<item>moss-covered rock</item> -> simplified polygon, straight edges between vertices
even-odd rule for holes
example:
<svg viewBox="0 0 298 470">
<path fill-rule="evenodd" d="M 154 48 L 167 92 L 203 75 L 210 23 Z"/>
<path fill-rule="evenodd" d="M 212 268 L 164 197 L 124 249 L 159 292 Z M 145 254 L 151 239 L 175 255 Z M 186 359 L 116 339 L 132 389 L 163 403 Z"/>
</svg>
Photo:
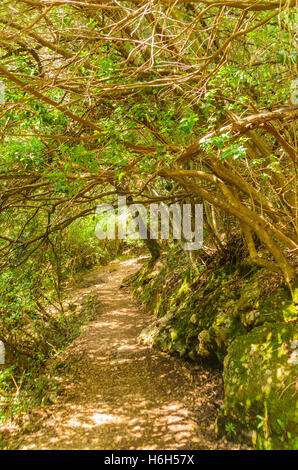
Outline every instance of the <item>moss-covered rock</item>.
<svg viewBox="0 0 298 470">
<path fill-rule="evenodd" d="M 260 448 L 294 448 L 294 399 L 293 395 L 295 379 L 294 372 L 298 344 L 294 336 L 294 323 L 297 318 L 297 299 L 292 299 L 290 292 L 282 285 L 279 277 L 256 267 L 243 270 L 242 265 L 234 266 L 222 266 L 209 270 L 192 270 L 187 263 L 184 252 L 174 251 L 165 256 L 152 267 L 145 266 L 134 278 L 132 285 L 133 292 L 155 316 L 155 320 L 141 335 L 141 340 L 162 350 L 195 361 L 205 361 L 224 365 L 225 395 L 225 410 L 219 415 L 218 428 L 227 436 L 254 440 L 255 445 Z M 298 298 L 298 288 L 294 293 Z"/>
<path fill-rule="evenodd" d="M 292 300 L 289 291 L 279 286 L 265 270 L 253 269 L 243 277 L 241 267 L 233 268 L 223 266 L 212 271 L 204 272 L 192 271 L 185 261 L 185 254 L 180 252 L 173 252 L 168 257 L 164 257 L 152 267 L 145 266 L 134 278 L 132 285 L 133 292 L 157 319 L 142 336 L 143 340 L 165 351 L 178 354 L 194 360 L 202 359 L 222 363 L 228 348 L 237 336 L 243 335 L 256 327 L 268 322 L 274 323 L 279 321 L 292 322 L 297 315 L 297 309 Z"/>
<path fill-rule="evenodd" d="M 254 328 L 251 332 L 235 339 L 230 346 L 224 361 L 224 379 L 225 389 L 224 410 L 218 421 L 220 430 L 225 429 L 232 423 L 238 423 L 250 433 L 257 448 L 266 449 L 296 449 L 298 445 L 296 433 L 297 415 L 295 392 L 295 387 L 297 375 L 297 357 L 298 339 L 297 330 L 293 325 L 282 322 L 273 323 L 266 323 L 259 327 Z"/>
</svg>

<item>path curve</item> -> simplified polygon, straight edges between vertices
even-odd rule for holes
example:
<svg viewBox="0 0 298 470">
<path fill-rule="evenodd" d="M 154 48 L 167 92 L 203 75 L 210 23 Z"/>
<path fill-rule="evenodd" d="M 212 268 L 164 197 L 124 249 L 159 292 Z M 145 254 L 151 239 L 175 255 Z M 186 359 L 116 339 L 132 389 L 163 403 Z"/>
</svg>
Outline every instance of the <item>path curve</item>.
<svg viewBox="0 0 298 470">
<path fill-rule="evenodd" d="M 211 449 L 233 447 L 216 439 L 213 427 L 217 408 L 221 403 L 223 393 L 220 373 L 209 371 L 199 366 L 194 366 L 138 343 L 138 334 L 153 320 L 131 297 L 129 291 L 120 287 L 122 279 L 140 268 L 139 259 L 112 262 L 109 266 L 94 269 L 84 277 L 84 285 L 71 294 L 78 301 L 83 301 L 90 292 L 98 296 L 99 310 L 94 320 L 84 327 L 82 335 L 73 342 L 67 350 L 67 362 L 75 365 L 76 374 L 66 373 L 62 378 L 57 401 L 45 411 L 33 415 L 29 428 L 19 441 L 19 449 L 91 449 L 114 450 Z"/>
</svg>

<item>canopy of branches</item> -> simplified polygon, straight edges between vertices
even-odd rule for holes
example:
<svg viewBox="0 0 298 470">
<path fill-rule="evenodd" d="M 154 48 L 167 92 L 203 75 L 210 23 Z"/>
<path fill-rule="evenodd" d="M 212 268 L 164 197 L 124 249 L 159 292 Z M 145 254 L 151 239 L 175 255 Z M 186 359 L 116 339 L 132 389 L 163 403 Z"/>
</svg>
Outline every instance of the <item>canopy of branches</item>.
<svg viewBox="0 0 298 470">
<path fill-rule="evenodd" d="M 3 0 L 0 7 L 1 151 L 0 176 L 0 205 L 2 229 L 0 236 L 1 264 L 3 268 L 25 262 L 35 252 L 51 241 L 51 237 L 76 219 L 92 213 L 100 200 L 113 201 L 119 193 L 138 201 L 204 202 L 206 229 L 220 247 L 234 232 L 241 231 L 253 263 L 282 274 L 289 287 L 295 281 L 295 255 L 297 251 L 297 140 L 295 121 L 298 117 L 297 82 L 297 16 L 295 0 L 218 0 L 172 0 Z"/>
</svg>

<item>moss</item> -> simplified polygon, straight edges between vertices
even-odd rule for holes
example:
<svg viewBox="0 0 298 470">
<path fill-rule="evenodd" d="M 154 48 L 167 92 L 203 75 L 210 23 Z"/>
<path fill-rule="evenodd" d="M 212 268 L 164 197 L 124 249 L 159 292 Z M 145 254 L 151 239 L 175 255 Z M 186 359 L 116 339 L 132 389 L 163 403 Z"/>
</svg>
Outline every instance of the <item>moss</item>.
<svg viewBox="0 0 298 470">
<path fill-rule="evenodd" d="M 212 271 L 192 271 L 186 263 L 185 255 L 178 252 L 171 252 L 152 268 L 144 267 L 134 278 L 132 289 L 155 317 L 154 322 L 141 334 L 141 340 L 160 349 L 193 361 L 204 361 L 224 365 L 225 385 L 225 412 L 221 413 L 218 422 L 218 429 L 235 429 L 235 435 L 251 441 L 259 448 L 290 448 L 294 446 L 293 403 L 293 366 L 297 360 L 295 353 L 289 346 L 294 330 L 294 322 L 297 317 L 297 299 L 292 300 L 290 292 L 281 286 L 279 278 L 261 269 L 256 268 L 243 271 L 243 266 L 226 268 L 222 266 Z"/>
<path fill-rule="evenodd" d="M 296 302 L 292 299 L 289 291 L 285 289 L 279 289 L 278 291 L 264 300 L 260 308 L 260 315 L 261 319 L 266 317 L 266 321 L 280 321 L 291 322 L 297 320 L 297 307 Z"/>
<path fill-rule="evenodd" d="M 295 415 L 296 411 L 295 388 L 297 373 L 297 367 L 293 354 L 298 336 L 295 326 L 281 322 L 273 324 L 268 323 L 253 329 L 250 333 L 236 338 L 228 349 L 228 353 L 224 361 L 224 377 L 225 391 L 224 412 L 220 421 L 225 424 L 235 420 L 253 434 L 256 447 L 263 449 L 293 449 L 297 444 L 295 440 Z"/>
<path fill-rule="evenodd" d="M 242 277 L 242 271 L 223 266 L 206 274 L 192 271 L 185 261 L 185 255 L 179 251 L 174 251 L 160 260 L 154 267 L 145 266 L 134 278 L 132 290 L 156 318 L 161 319 L 171 311 L 166 321 L 154 322 L 151 332 L 147 331 L 147 337 L 151 337 L 151 344 L 161 348 L 195 360 L 201 358 L 222 363 L 224 357 L 229 346 L 235 338 L 266 322 L 287 321 L 292 322 L 297 313 L 288 291 L 282 288 L 276 289 L 272 292 L 266 292 L 265 286 L 271 287 L 271 280 L 264 270 L 251 270 Z M 176 331 L 175 336 L 170 332 Z"/>
</svg>

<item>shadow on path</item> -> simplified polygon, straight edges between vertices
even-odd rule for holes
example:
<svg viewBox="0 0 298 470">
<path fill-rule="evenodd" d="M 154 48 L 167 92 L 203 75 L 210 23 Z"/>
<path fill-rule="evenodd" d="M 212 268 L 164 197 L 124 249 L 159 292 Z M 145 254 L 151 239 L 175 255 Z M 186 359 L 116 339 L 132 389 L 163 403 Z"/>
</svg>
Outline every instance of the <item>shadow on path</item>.
<svg viewBox="0 0 298 470">
<path fill-rule="evenodd" d="M 60 391 L 57 402 L 46 410 L 47 416 L 38 422 L 31 433 L 23 435 L 18 449 L 94 449 L 115 450 L 146 449 L 150 450 L 236 448 L 218 441 L 214 435 L 213 425 L 216 414 L 215 402 L 220 404 L 222 396 L 221 374 L 187 364 L 182 361 L 138 343 L 138 336 L 143 328 L 149 324 L 152 318 L 143 312 L 126 289 L 120 289 L 121 280 L 138 269 L 140 259 L 113 262 L 108 266 L 94 269 L 84 279 L 84 287 L 77 289 L 70 294 L 75 301 L 81 301 L 91 292 L 99 296 L 99 312 L 95 319 L 85 327 L 82 335 L 74 341 L 67 351 L 67 362 L 75 365 L 75 373 L 65 373 L 61 380 Z"/>
</svg>

